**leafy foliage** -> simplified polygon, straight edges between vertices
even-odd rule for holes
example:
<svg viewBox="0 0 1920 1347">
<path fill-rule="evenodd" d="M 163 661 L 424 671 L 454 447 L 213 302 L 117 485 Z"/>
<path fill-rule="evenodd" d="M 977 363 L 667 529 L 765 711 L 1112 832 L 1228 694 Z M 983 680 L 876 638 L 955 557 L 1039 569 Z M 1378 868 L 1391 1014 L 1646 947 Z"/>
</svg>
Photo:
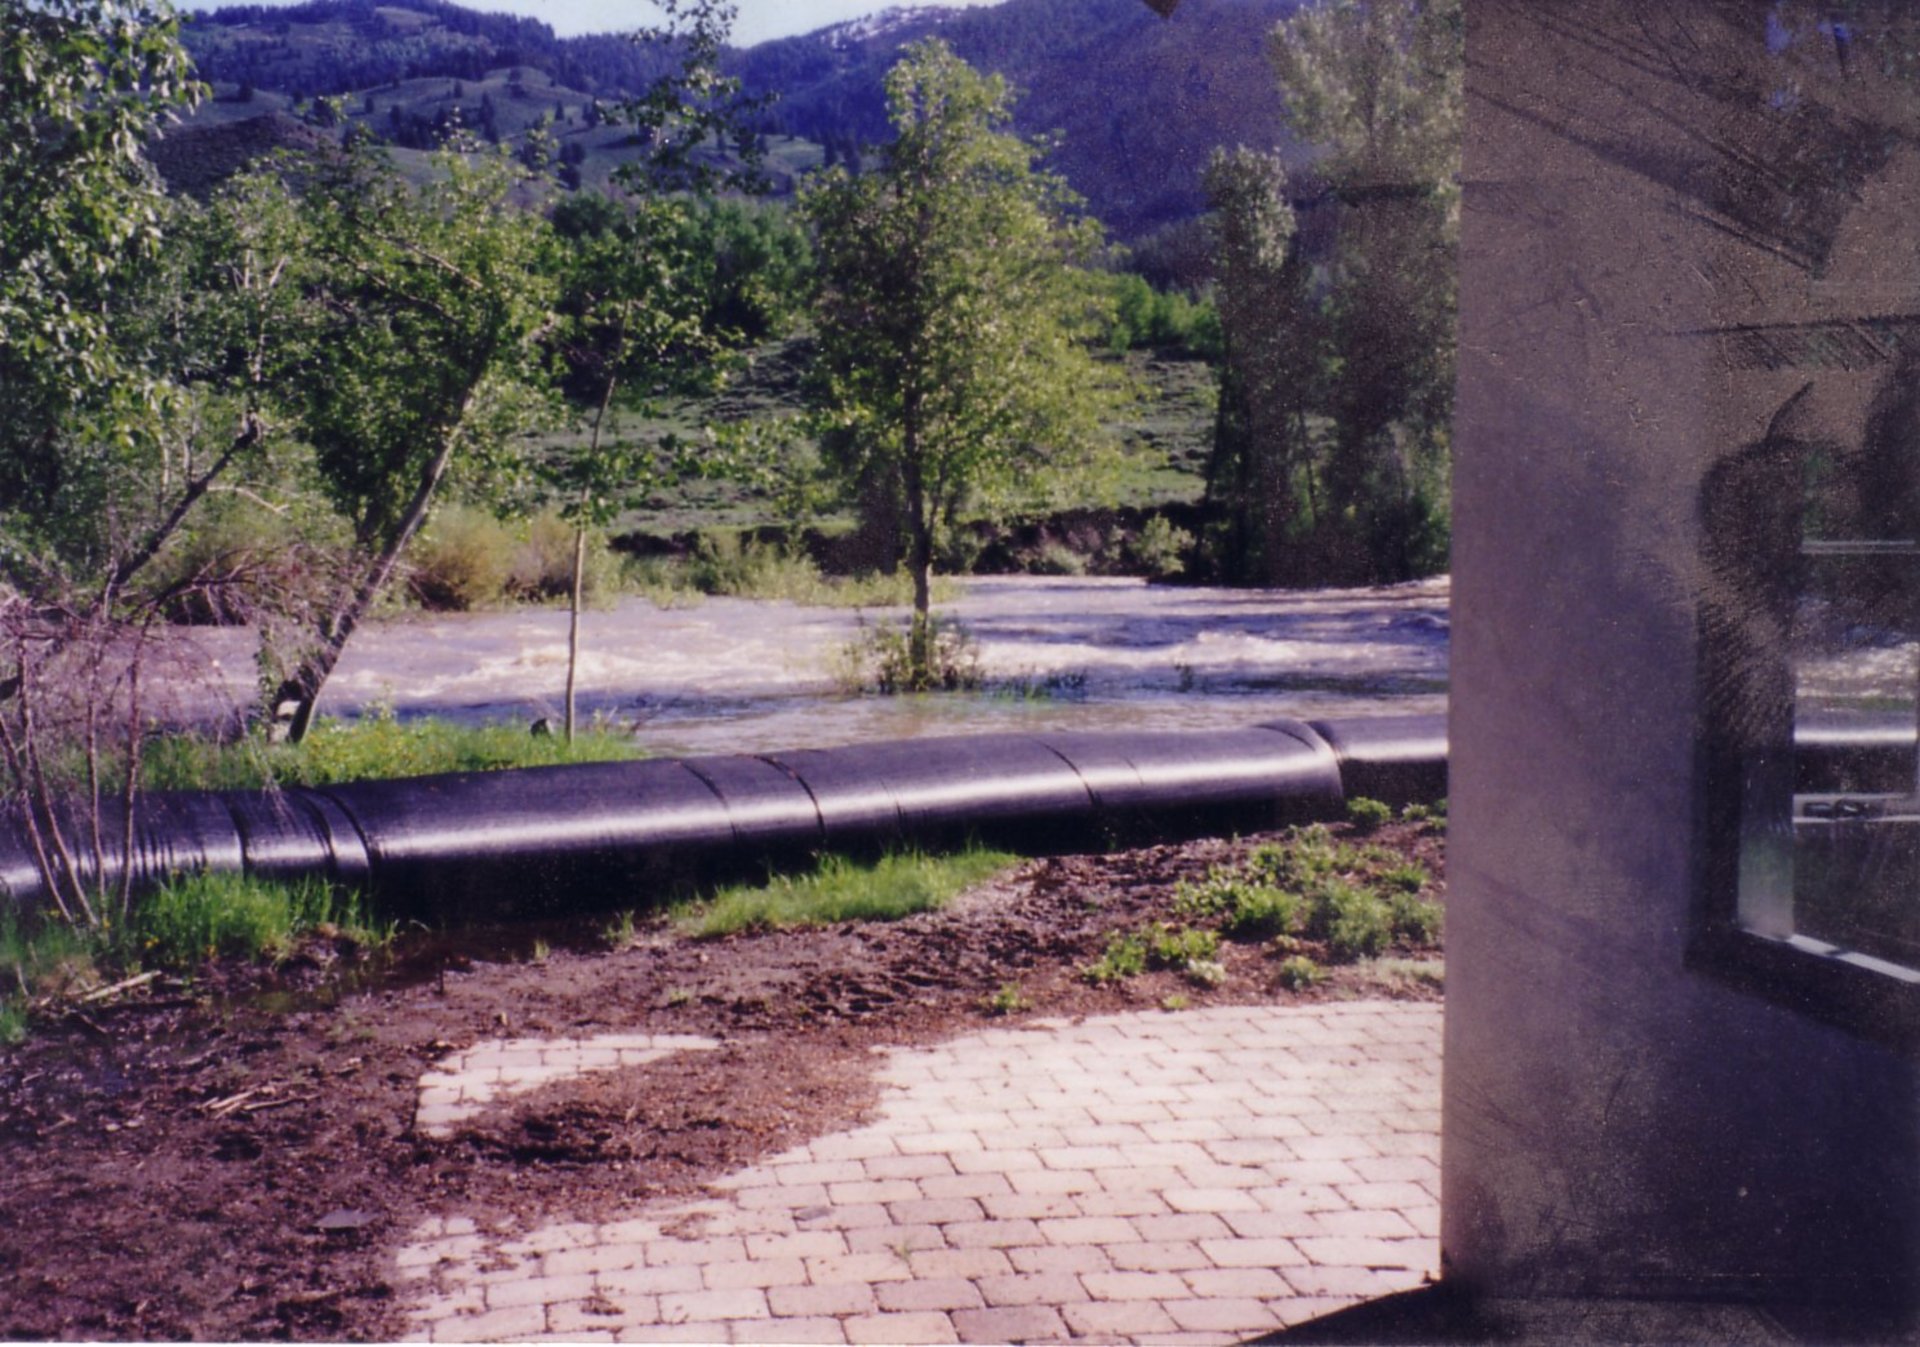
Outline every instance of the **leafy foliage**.
<svg viewBox="0 0 1920 1347">
<path fill-rule="evenodd" d="M 1316 524 L 1315 474 L 1307 418 L 1322 396 L 1323 328 L 1311 306 L 1311 265 L 1298 239 L 1295 216 L 1287 197 L 1287 175 L 1278 158 L 1243 149 L 1215 153 L 1204 177 L 1214 211 L 1218 307 L 1223 337 L 1223 358 L 1214 450 L 1208 466 L 1208 495 L 1223 507 L 1225 529 L 1215 541 L 1215 560 L 1234 578 L 1272 584 L 1293 578 L 1291 547 Z"/>
<path fill-rule="evenodd" d="M 509 492 L 526 477 L 517 433 L 549 413 L 534 340 L 548 314 L 554 285 L 540 263 L 546 224 L 537 216 L 503 207 L 523 172 L 503 155 L 441 155 L 438 180 L 416 191 L 378 153 L 362 147 L 339 162 L 321 165 L 302 202 L 318 270 L 311 296 L 321 323 L 304 376 L 287 389 L 326 494 L 350 524 L 360 560 L 335 592 L 289 640 L 271 709 L 297 741 L 309 727 L 320 690 L 360 620 L 390 580 L 407 545 L 425 522 L 444 480 L 481 494 Z"/>
<path fill-rule="evenodd" d="M 0 77 L 7 96 L 0 100 L 0 358 L 6 361 L 6 385 L 28 377 L 56 400 L 105 385 L 117 374 L 95 303 L 106 296 L 130 263 L 152 255 L 160 240 L 164 207 L 160 190 L 142 168 L 141 143 L 177 109 L 190 106 L 199 93 L 166 0 L 0 0 Z"/>
<path fill-rule="evenodd" d="M 1332 0 L 1293 15 L 1273 32 L 1268 48 L 1292 134 L 1324 151 L 1308 176 L 1290 175 L 1280 159 L 1243 150 L 1216 153 L 1206 179 L 1216 218 L 1216 264 L 1225 355 L 1209 495 L 1222 507 L 1223 525 L 1211 548 L 1215 562 L 1227 576 L 1263 583 L 1342 583 L 1405 579 L 1445 567 L 1448 542 L 1447 485 L 1452 386 L 1462 54 L 1459 0 Z M 1304 192 L 1326 255 L 1315 256 L 1290 198 Z M 1330 435 L 1315 432 L 1316 418 L 1331 422 Z"/>
<path fill-rule="evenodd" d="M 916 45 L 887 78 L 888 99 L 896 135 L 875 171 L 856 177 L 837 167 L 818 178 L 801 207 L 817 232 L 820 263 L 818 398 L 827 460 L 849 489 L 865 495 L 869 510 L 904 522 L 906 562 L 915 584 L 914 665 L 928 667 L 931 637 L 926 628 L 936 539 L 963 506 L 1001 506 L 1045 486 L 1045 472 L 1085 456 L 1094 444 L 1103 378 L 1085 346 L 1099 315 L 1099 295 L 1075 264 L 1089 260 L 1099 242 L 1097 225 L 1069 214 L 1075 202 L 1060 180 L 1034 170 L 1035 148 L 1007 132 L 1008 94 L 1001 80 L 981 77 L 938 41 Z"/>
<path fill-rule="evenodd" d="M 1214 868 L 1202 883 L 1182 883 L 1176 891 L 1175 912 L 1187 921 L 1210 927 L 1235 941 L 1271 941 L 1280 952 L 1295 953 L 1304 941 L 1316 942 L 1326 958 L 1342 961 L 1377 957 L 1396 941 L 1415 948 L 1433 945 L 1441 929 L 1441 908 L 1422 894 L 1431 878 L 1423 868 L 1376 846 L 1354 847 L 1336 841 L 1323 826 L 1294 829 L 1283 842 L 1256 846 L 1244 866 Z"/>
</svg>

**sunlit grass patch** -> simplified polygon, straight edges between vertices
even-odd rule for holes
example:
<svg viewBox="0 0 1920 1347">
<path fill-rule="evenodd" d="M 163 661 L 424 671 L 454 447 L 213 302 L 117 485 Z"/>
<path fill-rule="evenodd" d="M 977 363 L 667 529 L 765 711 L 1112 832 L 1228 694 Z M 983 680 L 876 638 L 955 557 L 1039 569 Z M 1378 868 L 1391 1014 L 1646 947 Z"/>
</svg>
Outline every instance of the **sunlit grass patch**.
<svg viewBox="0 0 1920 1347">
<path fill-rule="evenodd" d="M 1013 867 L 1021 858 L 1008 853 L 976 847 L 940 857 L 912 851 L 889 855 L 870 863 L 832 855 L 822 858 L 813 872 L 796 876 L 775 876 L 762 885 L 726 887 L 707 900 L 685 906 L 677 915 L 681 929 L 700 938 L 717 938 L 749 930 L 767 930 L 862 921 L 892 921 L 943 906 L 960 893 Z"/>
<path fill-rule="evenodd" d="M 463 725 L 435 718 L 400 720 L 388 712 L 353 720 L 322 718 L 300 745 L 271 744 L 258 734 L 230 742 L 187 733 L 154 739 L 143 751 L 142 778 L 146 789 L 259 789 L 271 784 L 317 786 L 361 780 L 641 758 L 645 755 L 626 730 L 602 726 L 582 727 L 570 747 L 560 734 L 534 735 L 525 724 Z"/>
</svg>

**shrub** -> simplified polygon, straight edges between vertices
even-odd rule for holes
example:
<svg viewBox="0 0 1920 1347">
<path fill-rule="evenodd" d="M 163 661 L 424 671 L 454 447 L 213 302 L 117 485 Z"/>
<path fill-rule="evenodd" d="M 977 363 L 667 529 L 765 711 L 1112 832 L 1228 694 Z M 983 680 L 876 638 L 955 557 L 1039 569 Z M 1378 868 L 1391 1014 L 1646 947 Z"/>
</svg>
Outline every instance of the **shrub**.
<svg viewBox="0 0 1920 1347">
<path fill-rule="evenodd" d="M 1220 939 L 1215 932 L 1198 928 L 1178 927 L 1163 923 L 1153 923 L 1146 935 L 1146 957 L 1149 967 L 1188 971 L 1197 963 L 1217 960 Z"/>
<path fill-rule="evenodd" d="M 1346 881 L 1330 880 L 1313 895 L 1308 929 L 1315 937 L 1325 942 L 1332 956 L 1343 961 L 1376 956 L 1386 949 L 1392 937 L 1392 918 L 1387 903 L 1374 891 Z"/>
<path fill-rule="evenodd" d="M 1137 933 L 1115 931 L 1109 933 L 1104 951 L 1096 961 L 1082 969 L 1082 975 L 1087 981 L 1102 985 L 1127 979 L 1145 972 L 1147 965 L 1147 940 Z"/>
<path fill-rule="evenodd" d="M 1235 940 L 1256 940 L 1284 934 L 1296 928 L 1304 911 L 1301 897 L 1260 881 L 1250 872 L 1216 869 L 1198 886 L 1182 881 L 1177 885 L 1174 906 L 1176 913 L 1189 919 L 1218 922 L 1226 935 Z"/>
<path fill-rule="evenodd" d="M 504 586 L 516 598 L 540 601 L 565 600 L 570 597 L 576 534 L 575 526 L 555 511 L 546 511 L 526 521 L 526 538 L 515 547 Z M 583 599 L 588 603 L 603 602 L 620 588 L 620 563 L 599 532 L 589 531 L 583 578 Z"/>
<path fill-rule="evenodd" d="M 868 607 L 906 605 L 912 598 L 911 579 L 904 571 L 828 577 L 806 552 L 742 537 L 736 532 L 717 530 L 701 533 L 692 554 L 684 563 L 651 566 L 649 589 L 687 587 L 705 595 L 788 602 L 804 606 Z M 936 579 L 936 596 L 949 591 Z"/>
<path fill-rule="evenodd" d="M 465 507 L 450 507 L 437 513 L 430 524 L 414 541 L 407 553 L 409 590 L 423 607 L 438 611 L 466 611 L 498 604 L 504 597 L 520 545 L 503 523 L 483 511 Z"/>
<path fill-rule="evenodd" d="M 282 605 L 307 595 L 321 578 L 309 563 L 315 558 L 300 525 L 290 522 L 247 500 L 220 500 L 204 507 L 192 525 L 150 564 L 144 581 L 157 591 L 173 595 L 165 605 L 168 620 L 192 624 L 227 625 L 253 621 L 269 593 Z"/>
<path fill-rule="evenodd" d="M 1306 906 L 1300 895 L 1263 884 L 1246 891 L 1228 916 L 1223 929 L 1230 938 L 1243 941 L 1258 940 L 1288 935 L 1300 926 Z"/>
<path fill-rule="evenodd" d="M 843 651 L 840 680 L 856 690 L 889 695 L 909 692 L 977 690 L 985 683 L 977 644 L 964 624 L 934 615 L 928 619 L 931 628 L 932 666 L 924 678 L 917 675 L 911 657 L 909 624 L 878 623 L 864 629 Z"/>
<path fill-rule="evenodd" d="M 1366 797 L 1356 797 L 1347 803 L 1347 814 L 1350 822 L 1358 832 L 1365 833 L 1373 832 L 1393 818 L 1393 811 L 1390 806 L 1380 801 Z"/>
<path fill-rule="evenodd" d="M 1165 516 L 1156 514 L 1148 519 L 1137 534 L 1128 541 L 1125 548 L 1126 561 L 1133 572 L 1153 580 L 1166 579 L 1182 574 L 1186 567 L 1186 557 L 1194 547 L 1194 536 L 1188 531 L 1173 525 Z"/>
<path fill-rule="evenodd" d="M 1429 883 L 1431 877 L 1426 868 L 1412 861 L 1387 868 L 1379 876 L 1380 881 L 1390 888 L 1409 894 L 1416 894 Z"/>
<path fill-rule="evenodd" d="M 1032 574 L 1047 576 L 1081 576 L 1087 573 L 1087 559 L 1063 543 L 1049 540 L 1028 557 L 1026 568 Z"/>
<path fill-rule="evenodd" d="M 1280 985 L 1292 991 L 1307 990 L 1323 982 L 1327 976 L 1326 970 L 1309 958 L 1297 954 L 1282 961 L 1277 970 L 1277 980 Z"/>
<path fill-rule="evenodd" d="M 1278 887 L 1306 889 L 1323 880 L 1357 868 L 1361 862 L 1356 852 L 1335 842 L 1325 826 L 1316 824 L 1297 829 L 1288 842 L 1263 844 L 1253 849 L 1249 863 Z"/>
<path fill-rule="evenodd" d="M 1214 867 L 1203 882 L 1195 883 L 1182 879 L 1176 882 L 1174 905 L 1175 913 L 1190 920 L 1215 920 L 1231 909 L 1234 886 L 1247 882 L 1235 872 Z"/>
<path fill-rule="evenodd" d="M 1395 893 L 1387 900 L 1393 933 L 1396 938 L 1416 946 L 1432 945 L 1437 942 L 1443 926 L 1443 911 L 1438 904 L 1409 893 Z"/>
</svg>

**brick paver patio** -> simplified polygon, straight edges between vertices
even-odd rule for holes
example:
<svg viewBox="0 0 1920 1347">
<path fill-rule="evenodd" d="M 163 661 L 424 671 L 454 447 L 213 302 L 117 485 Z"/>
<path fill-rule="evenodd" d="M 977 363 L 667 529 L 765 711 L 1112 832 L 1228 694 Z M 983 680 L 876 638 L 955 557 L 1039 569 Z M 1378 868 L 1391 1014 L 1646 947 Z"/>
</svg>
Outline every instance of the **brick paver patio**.
<svg viewBox="0 0 1920 1347">
<path fill-rule="evenodd" d="M 1304 1007 L 1237 1007 L 1030 1023 L 980 1032 L 930 1048 L 887 1051 L 876 1064 L 885 1092 L 873 1123 L 775 1156 L 715 1184 L 711 1200 L 642 1205 L 610 1225 L 556 1224 L 515 1238 L 492 1238 L 462 1218 L 429 1223 L 398 1256 L 413 1292 L 416 1339 L 833 1343 L 1013 1342 L 1067 1339 L 1136 1343 L 1233 1342 L 1418 1284 L 1436 1270 L 1440 1007 L 1366 1000 Z M 591 1043 L 490 1045 L 422 1082 L 441 1104 L 479 1109 L 516 1088 L 516 1070 L 546 1080 L 580 1062 L 615 1070 L 623 1059 L 708 1046 L 700 1040 L 635 1038 Z"/>
</svg>

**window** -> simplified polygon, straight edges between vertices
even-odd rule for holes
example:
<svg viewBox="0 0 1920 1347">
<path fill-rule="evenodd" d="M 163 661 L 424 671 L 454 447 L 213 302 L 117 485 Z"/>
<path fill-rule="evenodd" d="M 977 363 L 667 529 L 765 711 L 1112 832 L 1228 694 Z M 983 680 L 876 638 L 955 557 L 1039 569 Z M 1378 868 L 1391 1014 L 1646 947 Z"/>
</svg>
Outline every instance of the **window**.
<svg viewBox="0 0 1920 1347">
<path fill-rule="evenodd" d="M 1865 415 L 1845 434 L 1815 408 L 1810 382 L 1775 414 L 1766 437 L 1717 464 L 1702 488 L 1707 594 L 1701 632 L 1706 710 L 1707 880 L 1699 947 L 1711 965 L 1761 990 L 1880 1036 L 1920 1043 L 1920 385 L 1912 359 L 1886 361 Z"/>
</svg>

